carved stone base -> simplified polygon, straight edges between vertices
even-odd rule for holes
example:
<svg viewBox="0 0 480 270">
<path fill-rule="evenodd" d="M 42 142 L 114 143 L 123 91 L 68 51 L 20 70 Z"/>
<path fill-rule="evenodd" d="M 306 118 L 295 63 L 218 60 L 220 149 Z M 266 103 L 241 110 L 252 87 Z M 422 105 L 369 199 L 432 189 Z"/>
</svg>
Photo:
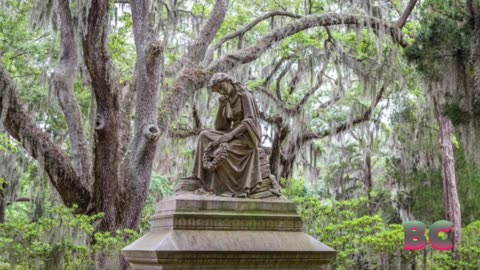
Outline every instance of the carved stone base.
<svg viewBox="0 0 480 270">
<path fill-rule="evenodd" d="M 134 269 L 252 269 L 321 269 L 321 265 L 328 263 L 335 255 L 335 251 L 308 235 L 302 232 L 302 220 L 296 213 L 296 205 L 284 199 L 261 200 L 228 198 L 213 196 L 202 196 L 190 194 L 184 194 L 161 201 L 157 206 L 157 210 L 152 219 L 152 227 L 150 232 L 122 250 L 122 254 Z"/>
</svg>

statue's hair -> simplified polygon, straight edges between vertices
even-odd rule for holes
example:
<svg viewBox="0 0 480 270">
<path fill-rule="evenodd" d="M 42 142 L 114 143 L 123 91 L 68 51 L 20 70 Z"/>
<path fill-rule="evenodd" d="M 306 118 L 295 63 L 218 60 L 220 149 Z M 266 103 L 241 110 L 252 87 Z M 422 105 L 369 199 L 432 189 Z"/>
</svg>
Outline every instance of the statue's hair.
<svg viewBox="0 0 480 270">
<path fill-rule="evenodd" d="M 242 83 L 233 79 L 233 77 L 225 73 L 215 73 L 211 78 L 207 86 L 211 90 L 213 86 L 219 83 L 226 82 L 228 82 L 232 84 L 237 90 L 238 91 L 248 90 Z"/>
</svg>

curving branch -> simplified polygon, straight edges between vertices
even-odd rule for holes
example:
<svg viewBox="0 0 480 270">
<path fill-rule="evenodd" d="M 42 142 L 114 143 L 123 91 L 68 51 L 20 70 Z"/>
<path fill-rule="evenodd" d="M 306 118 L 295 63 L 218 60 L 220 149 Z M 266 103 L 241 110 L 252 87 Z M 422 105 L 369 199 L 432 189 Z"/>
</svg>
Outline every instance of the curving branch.
<svg viewBox="0 0 480 270">
<path fill-rule="evenodd" d="M 401 29 L 403 28 L 412 12 L 418 0 L 410 0 L 404 12 L 397 22 L 396 21 L 396 26 Z"/>
<path fill-rule="evenodd" d="M 83 186 L 79 177 L 71 164 L 70 160 L 60 148 L 50 140 L 49 134 L 36 125 L 32 117 L 23 107 L 18 97 L 16 86 L 0 63 L 0 101 L 1 123 L 9 134 L 18 141 L 19 141 L 29 154 L 41 164 L 47 174 L 52 184 L 59 193 L 64 203 L 70 207 L 75 204 L 79 205 L 77 211 L 81 213 L 86 213 L 89 209 L 89 205 L 91 196 L 87 188 Z"/>
<path fill-rule="evenodd" d="M 276 81 L 276 86 L 275 91 L 277 99 L 281 102 L 284 103 L 281 92 L 281 82 L 294 63 L 296 61 L 289 61 L 289 62 L 286 66 L 280 73 Z"/>
<path fill-rule="evenodd" d="M 60 61 L 53 74 L 52 83 L 52 87 L 62 109 L 69 131 L 69 136 L 73 152 L 73 163 L 76 171 L 85 186 L 88 186 L 90 176 L 91 160 L 89 152 L 90 148 L 89 143 L 85 134 L 83 124 L 82 115 L 75 95 L 73 86 L 78 65 L 78 57 L 76 37 L 68 0 L 57 0 L 58 12 L 61 24 L 60 28 L 61 34 L 61 52 Z"/>
<path fill-rule="evenodd" d="M 267 87 L 275 74 L 280 68 L 283 63 L 288 60 L 289 60 L 295 56 L 295 54 L 290 54 L 289 56 L 283 57 L 277 62 L 272 70 L 266 78 L 263 84 L 263 87 Z"/>
<path fill-rule="evenodd" d="M 204 58 L 208 47 L 211 43 L 215 37 L 219 29 L 225 18 L 228 8 L 229 0 L 216 0 L 214 7 L 210 16 L 206 22 L 203 26 L 199 34 L 188 47 L 187 53 L 174 63 L 166 67 L 165 72 L 166 76 L 170 76 L 179 71 L 184 65 L 190 66 L 194 66 L 199 64 Z"/>
<path fill-rule="evenodd" d="M 300 64 L 299 62 L 298 67 L 293 76 L 289 84 L 288 89 L 289 95 L 292 95 L 295 90 L 296 90 L 297 86 L 301 79 L 302 73 L 304 73 L 303 67 L 301 63 Z"/>
<path fill-rule="evenodd" d="M 158 118 L 158 125 L 163 132 L 167 130 L 169 125 L 178 114 L 190 97 L 195 91 L 204 87 L 213 74 L 207 71 L 200 69 L 185 68 L 182 71 L 174 82 L 173 86 L 166 91 L 165 96 L 161 102 Z"/>
<path fill-rule="evenodd" d="M 301 18 L 301 16 L 289 12 L 283 11 L 274 11 L 265 14 L 257 18 L 253 21 L 246 25 L 242 28 L 232 33 L 227 35 L 221 39 L 215 44 L 208 49 L 204 62 L 209 64 L 213 58 L 214 52 L 222 46 L 226 42 L 236 37 L 240 37 L 253 28 L 259 23 L 275 16 L 284 16 L 294 18 Z"/>
<path fill-rule="evenodd" d="M 281 73 L 280 77 L 277 81 L 276 92 L 277 98 L 265 88 L 266 82 L 261 87 L 257 87 L 256 90 L 270 99 L 276 104 L 279 109 L 288 114 L 293 115 L 300 113 L 302 108 L 308 101 L 320 88 L 323 84 L 323 77 L 328 66 L 330 57 L 330 54 L 327 54 L 327 58 L 321 70 L 317 76 L 317 83 L 310 89 L 306 93 L 303 97 L 301 101 L 294 105 L 288 106 L 282 101 L 278 97 L 280 93 L 278 82 L 283 76 Z M 332 104 L 341 98 L 337 96 L 337 97 L 326 103 L 320 106 L 327 106 L 327 104 Z M 274 70 L 278 69 L 278 63 Z"/>
<path fill-rule="evenodd" d="M 260 39 L 254 45 L 245 48 L 234 53 L 228 54 L 223 57 L 212 64 L 208 69 L 212 72 L 223 72 L 231 70 L 240 65 L 254 61 L 259 57 L 267 50 L 280 41 L 287 37 L 304 30 L 315 27 L 322 27 L 336 25 L 351 25 L 368 26 L 375 29 L 384 28 L 389 32 L 394 40 L 402 46 L 408 45 L 403 39 L 403 35 L 399 28 L 387 22 L 377 18 L 371 17 L 350 15 L 332 14 L 326 14 L 324 15 L 311 15 L 303 17 L 293 22 L 288 24 L 284 27 L 275 29 L 274 31 Z"/>
</svg>

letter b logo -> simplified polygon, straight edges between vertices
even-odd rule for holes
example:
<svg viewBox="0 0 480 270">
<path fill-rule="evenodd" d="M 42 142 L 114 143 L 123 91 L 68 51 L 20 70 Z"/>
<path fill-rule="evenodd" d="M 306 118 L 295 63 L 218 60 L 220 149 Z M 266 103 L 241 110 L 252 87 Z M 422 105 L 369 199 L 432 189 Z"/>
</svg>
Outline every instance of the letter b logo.
<svg viewBox="0 0 480 270">
<path fill-rule="evenodd" d="M 404 223 L 405 244 L 404 247 L 405 250 L 422 250 L 426 247 L 428 243 L 425 235 L 426 231 L 426 226 L 424 223 L 417 221 L 409 221 Z M 445 220 L 434 222 L 430 228 L 429 234 L 428 234 L 431 246 L 437 250 L 449 250 L 453 248 L 453 243 L 449 236 L 447 239 L 441 239 L 438 234 L 441 232 L 450 233 L 453 227 L 453 223 Z"/>
</svg>

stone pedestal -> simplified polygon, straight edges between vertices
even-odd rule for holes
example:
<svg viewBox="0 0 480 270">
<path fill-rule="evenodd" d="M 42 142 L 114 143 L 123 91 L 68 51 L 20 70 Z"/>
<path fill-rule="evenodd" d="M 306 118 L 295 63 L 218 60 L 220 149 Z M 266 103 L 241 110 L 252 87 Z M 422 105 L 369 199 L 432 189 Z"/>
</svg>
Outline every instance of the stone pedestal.
<svg viewBox="0 0 480 270">
<path fill-rule="evenodd" d="M 283 199 L 262 200 L 226 198 L 211 196 L 203 196 L 190 194 L 168 198 L 158 203 L 156 212 L 152 219 L 152 226 L 151 231 L 122 250 L 122 254 L 134 269 L 156 269 L 160 270 L 207 269 L 321 269 L 321 265 L 328 263 L 335 255 L 335 251 L 308 235 L 302 232 L 302 222 L 300 216 L 296 214 L 296 204 Z"/>
</svg>

